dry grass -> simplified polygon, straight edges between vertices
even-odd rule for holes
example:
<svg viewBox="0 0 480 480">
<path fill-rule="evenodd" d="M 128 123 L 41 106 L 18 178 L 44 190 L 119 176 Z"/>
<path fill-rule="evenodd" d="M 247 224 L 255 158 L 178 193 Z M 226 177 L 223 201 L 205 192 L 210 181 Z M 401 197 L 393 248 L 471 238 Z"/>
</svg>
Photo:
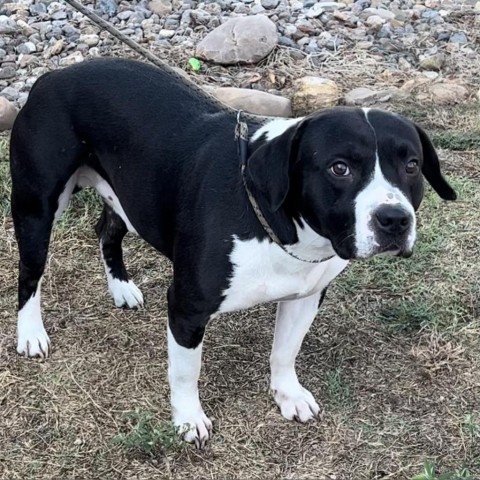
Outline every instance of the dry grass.
<svg viewBox="0 0 480 480">
<path fill-rule="evenodd" d="M 153 456 L 114 443 L 113 438 L 134 428 L 124 413 L 133 411 L 152 412 L 159 422 L 169 422 L 165 328 L 166 320 L 165 293 L 172 276 L 170 265 L 141 241 L 130 237 L 125 244 L 128 269 L 147 299 L 147 308 L 137 312 L 114 309 L 107 293 L 93 229 L 100 205 L 92 194 L 82 191 L 56 229 L 43 288 L 44 317 L 55 350 L 47 363 L 26 360 L 15 354 L 15 290 L 17 253 L 6 195 L 9 187 L 6 161 L 0 161 L 2 216 L 0 224 L 0 282 L 2 289 L 0 308 L 0 477 L 5 479 L 30 478 L 247 478 L 406 479 L 419 472 L 425 459 L 433 459 L 441 470 L 452 470 L 465 465 L 480 476 L 480 377 L 478 253 L 480 249 L 480 228 L 478 174 L 480 163 L 472 153 L 442 153 L 460 200 L 446 205 L 429 192 L 420 216 L 421 232 L 416 255 L 410 260 L 378 259 L 353 265 L 330 289 L 324 306 L 302 349 L 298 362 L 299 377 L 324 406 L 323 418 L 306 426 L 284 421 L 268 392 L 268 355 L 272 339 L 274 310 L 269 305 L 219 319 L 209 326 L 200 391 L 207 413 L 215 419 L 216 432 L 209 448 L 202 453 L 188 447 L 155 451 Z"/>
<path fill-rule="evenodd" d="M 135 423 L 124 414 L 134 411 L 146 416 L 149 411 L 166 428 L 169 418 L 166 340 L 166 289 L 173 273 L 168 262 L 137 238 L 126 239 L 126 268 L 146 296 L 147 306 L 143 311 L 115 310 L 108 295 L 93 228 L 99 213 L 99 202 L 90 192 L 79 193 L 55 230 L 43 288 L 44 319 L 53 344 L 53 354 L 47 362 L 27 361 L 15 353 L 16 249 L 8 199 L 9 181 L 5 156 L 6 140 L 0 138 L 0 418 L 0 478 L 9 480 L 29 478 L 42 479 L 268 478 L 349 480 L 408 479 L 420 472 L 426 459 L 433 459 L 440 471 L 452 471 L 465 465 L 480 479 L 480 293 L 478 255 L 480 251 L 480 160 L 469 135 L 467 151 L 442 151 L 445 167 L 461 197 L 455 204 L 444 204 L 430 191 L 420 213 L 420 236 L 415 256 L 411 260 L 379 259 L 353 264 L 333 286 L 298 358 L 298 375 L 324 407 L 322 418 L 306 426 L 288 422 L 281 417 L 269 393 L 268 357 L 273 335 L 274 306 L 263 306 L 216 320 L 208 329 L 201 381 L 201 396 L 207 413 L 215 419 L 215 436 L 206 452 L 183 446 L 155 449 L 153 455 L 113 442 L 118 435 L 131 433 Z M 402 83 L 408 74 L 391 65 L 381 64 L 372 52 L 328 53 L 321 62 L 308 58 L 303 70 L 295 66 L 287 49 L 279 49 L 260 66 L 238 69 L 213 66 L 198 76 L 197 81 L 241 86 L 256 74 L 267 88 L 288 88 L 301 73 L 323 74 L 339 80 L 344 89 L 358 86 Z M 465 140 L 450 133 L 475 135 L 479 128 L 478 106 L 464 105 L 450 109 L 406 103 L 398 108 L 435 131 L 443 146 L 462 150 Z M 169 62 L 183 67 L 191 52 L 172 52 Z M 471 74 L 466 81 L 476 88 L 480 75 Z M 451 58 L 450 69 L 465 59 L 460 55 Z"/>
</svg>

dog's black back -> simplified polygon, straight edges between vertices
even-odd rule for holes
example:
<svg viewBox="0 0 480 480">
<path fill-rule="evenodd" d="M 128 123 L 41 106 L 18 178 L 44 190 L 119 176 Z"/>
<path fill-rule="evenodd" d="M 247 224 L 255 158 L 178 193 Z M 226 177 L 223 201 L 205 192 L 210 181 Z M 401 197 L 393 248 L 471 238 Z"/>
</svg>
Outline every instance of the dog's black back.
<svg viewBox="0 0 480 480">
<path fill-rule="evenodd" d="M 40 152 L 35 165 L 23 164 L 24 169 L 37 168 L 43 171 L 57 167 L 69 176 L 83 163 L 95 169 L 109 182 L 121 200 L 127 215 L 138 232 L 144 239 L 168 257 L 172 258 L 177 215 L 184 215 L 197 224 L 191 231 L 202 228 L 222 228 L 203 218 L 215 212 L 191 212 L 191 206 L 200 203 L 187 196 L 199 194 L 208 195 L 214 187 L 225 188 L 230 198 L 238 192 L 239 185 L 228 184 L 228 179 L 240 179 L 233 172 L 239 169 L 234 136 L 235 118 L 192 90 L 180 80 L 174 82 L 168 74 L 159 69 L 142 63 L 115 59 L 102 59 L 45 75 L 35 84 L 28 102 L 20 114 L 12 133 L 13 153 L 20 147 L 15 138 L 25 136 L 24 129 L 32 130 L 41 135 L 56 135 L 55 152 Z M 212 156 L 212 150 L 221 149 L 222 155 Z M 59 158 L 52 167 L 52 154 Z M 211 188 L 201 188 L 205 182 L 210 182 Z M 182 211 L 182 205 L 188 205 L 188 211 Z M 46 118 L 39 118 L 44 110 Z M 19 161 L 28 162 L 23 156 Z M 217 219 L 229 216 L 217 215 Z"/>
</svg>

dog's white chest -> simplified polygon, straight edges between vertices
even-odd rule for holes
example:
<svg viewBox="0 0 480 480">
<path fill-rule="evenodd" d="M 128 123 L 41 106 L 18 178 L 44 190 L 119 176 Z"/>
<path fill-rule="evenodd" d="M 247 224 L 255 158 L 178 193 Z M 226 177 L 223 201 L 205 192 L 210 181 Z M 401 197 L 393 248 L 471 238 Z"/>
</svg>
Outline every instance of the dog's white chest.
<svg viewBox="0 0 480 480">
<path fill-rule="evenodd" d="M 233 265 L 233 273 L 231 277 L 229 287 L 224 291 L 225 298 L 220 307 L 219 313 L 248 308 L 261 303 L 295 299 L 305 297 L 322 290 L 345 268 L 348 262 L 336 256 L 322 263 L 313 263 L 303 262 L 290 256 L 277 246 L 266 240 L 260 242 L 255 239 L 244 241 L 234 239 L 234 246 L 230 259 Z"/>
</svg>

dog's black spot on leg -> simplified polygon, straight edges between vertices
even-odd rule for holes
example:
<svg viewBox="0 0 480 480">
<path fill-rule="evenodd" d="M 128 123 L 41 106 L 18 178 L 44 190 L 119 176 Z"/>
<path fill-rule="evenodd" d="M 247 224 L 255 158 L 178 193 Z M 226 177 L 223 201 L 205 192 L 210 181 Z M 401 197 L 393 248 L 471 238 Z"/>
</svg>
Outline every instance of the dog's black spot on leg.
<svg viewBox="0 0 480 480">
<path fill-rule="evenodd" d="M 102 214 L 96 226 L 96 232 L 100 242 L 104 261 L 113 278 L 126 282 L 128 281 L 128 275 L 123 260 L 122 241 L 128 230 L 123 220 L 115 213 L 111 207 L 105 204 Z"/>
<path fill-rule="evenodd" d="M 122 241 L 128 230 L 125 223 L 114 211 L 111 207 L 105 204 L 101 217 L 96 227 L 96 232 L 100 241 L 100 246 L 108 281 L 109 290 L 117 307 L 128 308 L 136 308 L 143 304 L 143 295 L 133 282 L 129 280 L 123 259 Z"/>
</svg>

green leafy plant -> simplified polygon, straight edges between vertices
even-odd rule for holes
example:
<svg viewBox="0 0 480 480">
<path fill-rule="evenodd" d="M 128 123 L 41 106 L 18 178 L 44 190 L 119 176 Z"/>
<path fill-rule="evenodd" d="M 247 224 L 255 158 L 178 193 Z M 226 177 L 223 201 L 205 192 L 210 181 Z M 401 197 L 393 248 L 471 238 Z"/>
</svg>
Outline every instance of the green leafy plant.
<svg viewBox="0 0 480 480">
<path fill-rule="evenodd" d="M 469 435 L 471 439 L 474 439 L 478 437 L 480 438 L 480 420 L 476 418 L 476 416 L 472 414 L 466 414 L 464 420 L 464 427 L 466 431 Z"/>
<path fill-rule="evenodd" d="M 436 474 L 434 463 L 430 461 L 426 461 L 424 464 L 424 469 L 423 473 L 414 476 L 411 480 L 457 480 L 461 479 L 468 480 L 476 480 L 470 473 L 468 469 L 464 468 L 460 470 L 452 472 L 446 472 L 442 474 Z"/>
<path fill-rule="evenodd" d="M 175 451 L 184 446 L 179 429 L 170 422 L 159 423 L 151 412 L 136 411 L 127 413 L 125 416 L 131 422 L 131 430 L 125 433 L 121 433 L 114 437 L 113 442 L 122 446 L 128 449 L 134 449 L 150 456 L 158 452 L 163 453 L 167 451 Z"/>
</svg>

